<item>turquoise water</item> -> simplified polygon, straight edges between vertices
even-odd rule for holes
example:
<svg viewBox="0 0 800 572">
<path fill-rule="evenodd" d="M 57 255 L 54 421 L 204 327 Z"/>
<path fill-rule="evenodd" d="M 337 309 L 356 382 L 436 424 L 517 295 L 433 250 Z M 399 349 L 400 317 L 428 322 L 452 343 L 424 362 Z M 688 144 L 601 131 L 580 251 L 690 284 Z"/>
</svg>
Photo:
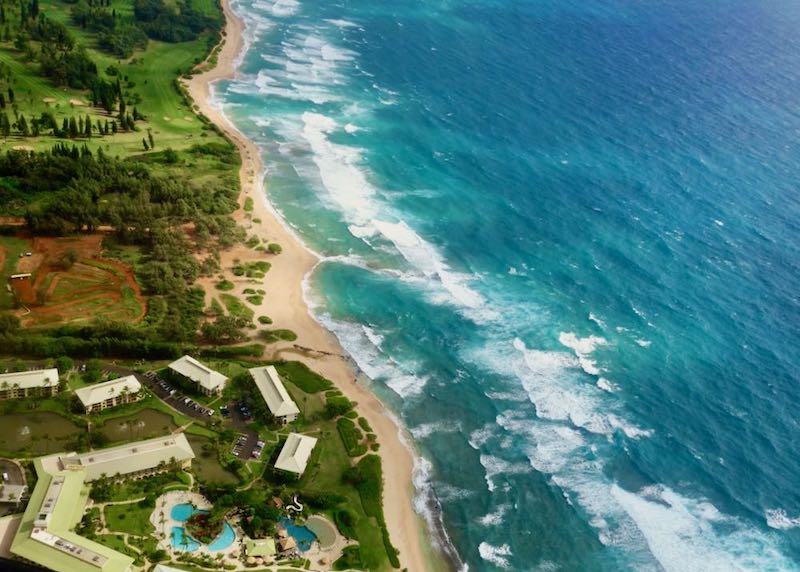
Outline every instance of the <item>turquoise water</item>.
<svg viewBox="0 0 800 572">
<path fill-rule="evenodd" d="M 316 535 L 311 530 L 304 526 L 295 525 L 291 519 L 283 518 L 280 522 L 281 525 L 285 527 L 290 536 L 292 536 L 296 541 L 300 552 L 304 552 L 310 549 L 313 543 L 316 539 Z"/>
<path fill-rule="evenodd" d="M 175 526 L 172 530 L 171 535 L 171 542 L 172 546 L 178 549 L 186 551 L 195 551 L 203 545 L 187 534 L 184 528 Z M 208 545 L 208 549 L 213 552 L 227 549 L 234 541 L 236 537 L 235 532 L 228 522 L 223 522 L 223 530 L 218 537 Z M 179 522 L 186 522 L 193 514 L 200 513 L 207 513 L 208 511 L 196 509 L 189 503 L 183 503 L 173 506 L 171 513 L 171 518 Z"/>
<path fill-rule="evenodd" d="M 795 409 L 800 400 L 800 225 L 797 174 L 800 169 L 800 4 L 792 1 L 574 0 L 395 2 L 288 0 L 234 0 L 248 27 L 248 49 L 236 81 L 219 84 L 216 94 L 230 118 L 263 149 L 270 199 L 296 233 L 325 259 L 305 285 L 316 316 L 334 331 L 380 395 L 409 429 L 421 456 L 415 477 L 419 509 L 456 565 L 473 570 L 800 570 L 800 430 Z"/>
<path fill-rule="evenodd" d="M 197 541 L 186 533 L 184 527 L 172 527 L 170 543 L 173 547 L 178 550 L 190 552 L 195 551 L 201 547 L 201 543 Z"/>
<path fill-rule="evenodd" d="M 225 521 L 222 532 L 213 542 L 208 545 L 209 550 L 213 552 L 227 549 L 234 541 L 236 537 L 234 529 Z"/>
<path fill-rule="evenodd" d="M 181 503 L 183 504 L 178 504 L 173 507 L 170 514 L 172 519 L 179 522 L 184 522 L 188 520 L 194 513 L 199 512 L 204 512 L 196 509 L 189 503 Z"/>
</svg>

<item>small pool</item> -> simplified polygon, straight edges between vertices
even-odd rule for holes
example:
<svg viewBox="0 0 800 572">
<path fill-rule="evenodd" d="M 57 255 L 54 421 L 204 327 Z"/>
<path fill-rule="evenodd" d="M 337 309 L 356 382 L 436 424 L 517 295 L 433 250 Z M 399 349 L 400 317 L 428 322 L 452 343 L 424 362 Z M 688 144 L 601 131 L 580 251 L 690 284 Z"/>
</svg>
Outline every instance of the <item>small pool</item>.
<svg viewBox="0 0 800 572">
<path fill-rule="evenodd" d="M 186 522 L 194 513 L 209 512 L 207 511 L 197 509 L 188 503 L 183 503 L 174 506 L 172 509 L 170 514 L 172 519 L 179 522 Z"/>
<path fill-rule="evenodd" d="M 234 541 L 236 537 L 234 530 L 227 522 L 224 522 L 223 532 L 208 546 L 208 550 L 213 552 L 227 549 Z"/>
<path fill-rule="evenodd" d="M 176 526 L 172 528 L 170 541 L 172 546 L 178 550 L 190 552 L 195 551 L 200 548 L 202 544 L 187 534 L 184 527 Z M 224 550 L 231 546 L 236 537 L 235 532 L 228 522 L 223 522 L 223 531 L 208 546 L 208 550 L 212 552 Z M 193 514 L 202 513 L 207 513 L 208 511 L 194 508 L 190 503 L 182 503 L 174 506 L 170 513 L 172 519 L 178 522 L 186 522 Z"/>
<path fill-rule="evenodd" d="M 289 518 L 284 517 L 280 522 L 281 525 L 285 527 L 290 536 L 291 536 L 296 540 L 299 552 L 304 552 L 309 550 L 316 539 L 316 537 L 310 529 L 304 526 L 295 525 Z"/>
<path fill-rule="evenodd" d="M 201 545 L 200 543 L 187 534 L 183 527 L 173 527 L 171 533 L 171 545 L 178 550 L 190 552 L 197 550 Z"/>
</svg>

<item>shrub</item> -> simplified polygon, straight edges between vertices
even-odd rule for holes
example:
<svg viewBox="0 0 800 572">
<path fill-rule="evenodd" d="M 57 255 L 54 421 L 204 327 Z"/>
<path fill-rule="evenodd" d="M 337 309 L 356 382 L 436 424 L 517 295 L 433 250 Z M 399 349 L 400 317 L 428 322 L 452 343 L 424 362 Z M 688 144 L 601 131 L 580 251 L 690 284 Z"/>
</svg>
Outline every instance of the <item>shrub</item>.
<svg viewBox="0 0 800 572">
<path fill-rule="evenodd" d="M 258 318 L 258 322 L 262 324 L 268 325 L 273 323 L 273 321 L 270 317 L 263 315 L 265 316 L 259 316 Z"/>
<path fill-rule="evenodd" d="M 277 243 L 270 243 L 267 248 L 270 253 L 276 255 L 281 253 L 282 251 L 282 247 Z"/>
<path fill-rule="evenodd" d="M 221 280 L 216 284 L 216 288 L 219 290 L 224 291 L 228 291 L 232 290 L 236 287 L 235 286 L 231 281 L 225 280 Z"/>
</svg>

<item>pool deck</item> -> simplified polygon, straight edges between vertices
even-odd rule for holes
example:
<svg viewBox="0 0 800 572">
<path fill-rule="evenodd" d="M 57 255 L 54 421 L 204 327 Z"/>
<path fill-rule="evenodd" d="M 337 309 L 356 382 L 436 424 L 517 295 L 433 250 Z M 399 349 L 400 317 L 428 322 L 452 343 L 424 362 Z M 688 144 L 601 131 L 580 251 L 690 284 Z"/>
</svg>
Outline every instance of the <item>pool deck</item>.
<svg viewBox="0 0 800 572">
<path fill-rule="evenodd" d="M 187 552 L 171 546 L 171 532 L 174 527 L 185 527 L 185 522 L 175 520 L 172 516 L 172 510 L 177 505 L 191 503 L 196 509 L 207 510 L 212 509 L 212 504 L 199 493 L 184 491 L 169 491 L 156 499 L 156 508 L 150 517 L 150 522 L 154 525 L 159 542 L 159 547 L 165 550 L 174 557 Z M 216 551 L 210 551 L 206 545 L 202 544 L 196 550 L 192 550 L 191 554 L 205 554 L 214 557 L 222 555 L 228 564 L 233 564 L 235 557 L 237 565 L 239 556 L 241 554 L 243 534 L 239 528 L 231 524 L 236 535 L 235 539 L 227 549 Z"/>
<path fill-rule="evenodd" d="M 174 527 L 184 527 L 185 523 L 172 518 L 171 513 L 175 506 L 188 503 L 201 510 L 211 510 L 212 504 L 199 493 L 184 491 L 169 491 L 156 498 L 156 507 L 150 517 L 150 521 L 156 529 L 155 536 L 159 539 L 158 547 L 165 550 L 173 559 L 187 552 L 171 546 L 171 532 Z M 314 541 L 310 549 L 300 554 L 311 561 L 310 571 L 331 571 L 332 563 L 340 557 L 344 548 L 355 543 L 343 537 L 328 519 L 319 515 L 309 516 L 309 521 L 317 520 L 317 526 L 329 526 L 335 538 L 328 546 L 322 549 L 319 540 Z M 197 555 L 208 555 L 215 558 L 222 557 L 222 562 L 227 566 L 235 566 L 237 570 L 245 570 L 253 567 L 246 565 L 242 558 L 244 554 L 243 545 L 248 538 L 235 522 L 229 522 L 237 537 L 227 549 L 210 552 L 205 544 L 189 553 Z M 287 569 L 284 565 L 278 565 L 259 558 L 258 566 L 263 570 L 272 570 Z"/>
</svg>

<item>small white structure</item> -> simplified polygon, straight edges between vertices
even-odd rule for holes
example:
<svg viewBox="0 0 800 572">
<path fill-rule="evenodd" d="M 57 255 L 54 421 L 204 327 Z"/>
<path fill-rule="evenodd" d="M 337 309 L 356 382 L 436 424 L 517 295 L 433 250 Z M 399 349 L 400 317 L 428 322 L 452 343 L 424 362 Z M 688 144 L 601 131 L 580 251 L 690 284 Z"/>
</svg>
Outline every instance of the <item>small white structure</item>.
<svg viewBox="0 0 800 572">
<path fill-rule="evenodd" d="M 192 381 L 197 384 L 200 391 L 207 395 L 217 395 L 221 393 L 229 379 L 222 374 L 211 369 L 193 358 L 189 356 L 184 356 L 169 364 L 168 368 L 172 371 Z"/>
<path fill-rule="evenodd" d="M 74 470 L 85 471 L 85 479 L 88 483 L 104 476 L 111 477 L 119 476 L 134 477 L 148 475 L 167 470 L 175 466 L 188 467 L 195 455 L 184 433 L 176 434 L 85 453 L 60 456 L 59 460 L 62 470 Z"/>
<path fill-rule="evenodd" d="M 316 438 L 296 433 L 290 433 L 274 465 L 276 469 L 292 473 L 301 476 L 304 472 L 311 454 L 317 442 Z"/>
<path fill-rule="evenodd" d="M 85 387 L 74 391 L 83 405 L 86 413 L 94 412 L 118 405 L 138 401 L 141 397 L 141 385 L 134 375 L 130 375 L 121 378 Z"/>
<path fill-rule="evenodd" d="M 283 384 L 275 367 L 271 366 L 260 367 L 248 369 L 265 402 L 273 417 L 282 424 L 285 425 L 296 420 L 299 413 L 299 409 L 291 397 Z"/>
<path fill-rule="evenodd" d="M 0 400 L 21 398 L 35 396 L 52 396 L 58 392 L 59 380 L 59 371 L 55 368 L 9 373 L 0 375 Z"/>
</svg>

